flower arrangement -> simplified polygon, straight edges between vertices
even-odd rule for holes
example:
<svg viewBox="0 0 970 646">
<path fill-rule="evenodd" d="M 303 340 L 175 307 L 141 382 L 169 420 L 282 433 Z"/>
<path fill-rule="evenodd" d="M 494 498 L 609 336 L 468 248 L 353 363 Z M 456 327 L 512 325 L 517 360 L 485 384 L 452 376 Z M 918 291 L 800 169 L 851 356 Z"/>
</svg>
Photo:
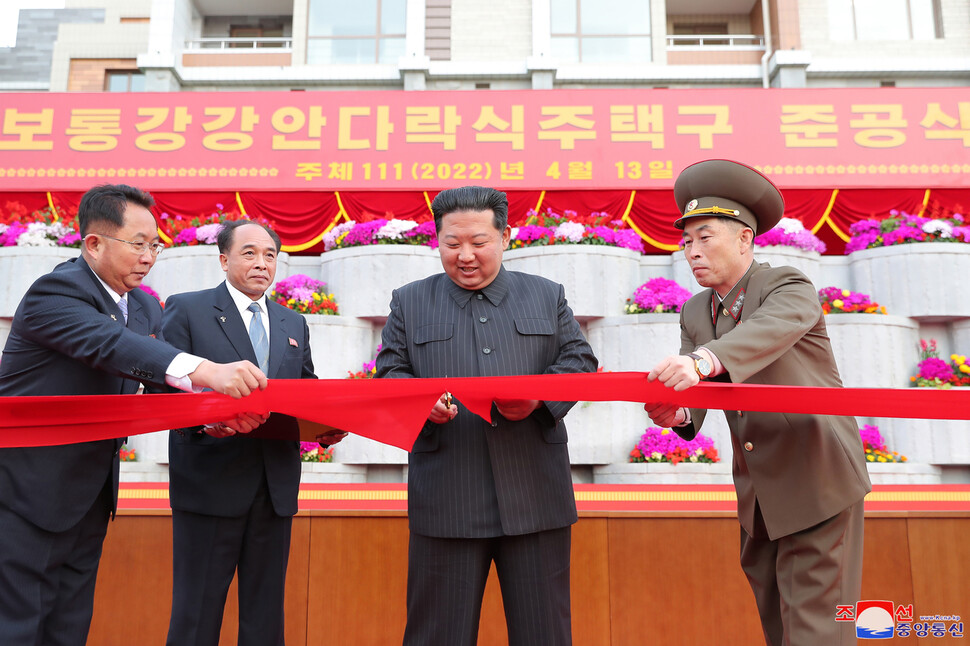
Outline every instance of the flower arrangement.
<svg viewBox="0 0 970 646">
<path fill-rule="evenodd" d="M 866 313 L 887 314 L 886 308 L 870 300 L 869 296 L 861 293 L 835 287 L 826 287 L 818 291 L 820 303 L 824 314 L 837 313 Z"/>
<path fill-rule="evenodd" d="M 316 442 L 306 442 L 300 441 L 300 457 L 302 462 L 318 462 L 329 463 L 333 462 L 334 449 L 331 447 L 325 447 Z"/>
<path fill-rule="evenodd" d="M 50 207 L 30 212 L 20 202 L 6 202 L 5 215 L 0 215 L 0 246 L 69 247 L 78 248 L 82 243 L 74 217 L 60 218 Z"/>
<path fill-rule="evenodd" d="M 627 314 L 654 313 L 679 313 L 684 303 L 691 297 L 691 293 L 676 282 L 662 277 L 656 277 L 636 288 L 632 299 L 627 299 L 625 310 Z"/>
<path fill-rule="evenodd" d="M 138 460 L 135 449 L 128 449 L 127 444 L 123 444 L 119 451 L 119 457 L 120 461 L 125 462 L 133 462 Z"/>
<path fill-rule="evenodd" d="M 699 433 L 693 440 L 687 441 L 669 429 L 656 427 L 648 427 L 630 454 L 629 461 L 635 463 L 651 462 L 656 463 L 668 462 L 675 465 L 681 462 L 704 463 L 715 463 L 721 461 L 712 439 Z"/>
<path fill-rule="evenodd" d="M 509 249 L 560 244 L 580 244 L 614 246 L 644 253 L 643 239 L 621 220 L 615 220 L 606 212 L 593 212 L 586 216 L 579 216 L 576 211 L 566 210 L 561 215 L 549 209 L 540 214 L 530 208 L 524 225 L 513 228 Z"/>
<path fill-rule="evenodd" d="M 906 462 L 907 458 L 896 452 L 890 452 L 885 443 L 877 426 L 870 425 L 866 425 L 860 428 L 860 434 L 864 448 L 866 461 L 871 462 L 889 463 Z"/>
<path fill-rule="evenodd" d="M 918 374 L 910 378 L 911 382 L 917 387 L 931 387 L 943 389 L 954 387 L 970 387 L 970 364 L 968 364 L 966 355 L 950 354 L 950 363 L 940 358 L 935 338 L 928 341 L 920 339 L 920 361 L 918 365 Z"/>
<path fill-rule="evenodd" d="M 437 248 L 437 237 L 433 220 L 420 223 L 411 220 L 382 218 L 366 222 L 347 221 L 336 226 L 323 235 L 324 250 L 379 244 L 422 245 Z"/>
<path fill-rule="evenodd" d="M 368 379 L 373 378 L 376 374 L 376 358 L 382 348 L 382 344 L 379 344 L 376 349 L 372 360 L 364 362 L 360 370 L 356 372 L 348 371 L 348 379 Z"/>
<path fill-rule="evenodd" d="M 868 219 L 857 222 L 850 226 L 851 238 L 844 249 L 846 254 L 865 249 L 919 242 L 955 242 L 970 243 L 970 229 L 961 213 L 939 213 L 937 217 L 923 217 L 896 210 L 891 210 L 888 217 L 881 219 Z"/>
<path fill-rule="evenodd" d="M 173 215 L 163 211 L 160 215 L 160 224 L 172 241 L 171 246 L 185 246 L 208 245 L 216 244 L 218 234 L 224 222 L 239 220 L 249 220 L 269 226 L 270 222 L 264 218 L 245 216 L 237 209 L 226 210 L 223 204 L 217 203 L 214 210 L 208 214 L 203 214 L 193 217 L 183 216 L 179 214 Z"/>
<path fill-rule="evenodd" d="M 297 274 L 277 282 L 269 298 L 283 306 L 303 314 L 339 315 L 338 307 L 333 294 L 326 291 L 326 283 L 311 278 L 303 274 Z"/>
<path fill-rule="evenodd" d="M 774 246 L 789 246 L 808 251 L 814 251 L 821 254 L 826 252 L 826 244 L 810 231 L 806 229 L 800 220 L 792 218 L 783 217 L 774 228 L 754 238 L 754 244 L 761 247 Z"/>
</svg>

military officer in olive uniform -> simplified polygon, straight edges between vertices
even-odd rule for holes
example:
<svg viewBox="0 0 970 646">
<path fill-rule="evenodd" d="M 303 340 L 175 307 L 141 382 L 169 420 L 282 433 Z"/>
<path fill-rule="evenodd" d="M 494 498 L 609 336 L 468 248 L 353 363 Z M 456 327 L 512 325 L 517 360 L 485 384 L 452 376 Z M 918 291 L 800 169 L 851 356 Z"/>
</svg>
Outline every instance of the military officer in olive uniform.
<svg viewBox="0 0 970 646">
<path fill-rule="evenodd" d="M 734 481 L 737 490 L 741 564 L 754 593 L 766 641 L 771 646 L 832 646 L 857 643 L 852 622 L 834 622 L 838 605 L 856 604 L 861 592 L 863 537 L 863 499 L 871 489 L 856 420 L 848 417 L 727 410 L 725 414 L 731 431 Z M 648 377 L 680 392 L 706 379 L 734 383 L 842 387 L 815 286 L 796 268 L 757 263 L 752 256 L 753 237 L 772 228 L 784 214 L 784 201 L 779 191 L 765 176 L 750 167 L 727 160 L 706 160 L 687 167 L 675 182 L 674 194 L 681 216 L 673 225 L 684 231 L 685 255 L 697 282 L 706 289 L 692 297 L 681 310 L 681 354 L 667 357 L 655 366 Z M 645 407 L 654 422 L 692 440 L 705 419 L 706 410 L 681 408 L 662 403 L 648 403 Z"/>
</svg>

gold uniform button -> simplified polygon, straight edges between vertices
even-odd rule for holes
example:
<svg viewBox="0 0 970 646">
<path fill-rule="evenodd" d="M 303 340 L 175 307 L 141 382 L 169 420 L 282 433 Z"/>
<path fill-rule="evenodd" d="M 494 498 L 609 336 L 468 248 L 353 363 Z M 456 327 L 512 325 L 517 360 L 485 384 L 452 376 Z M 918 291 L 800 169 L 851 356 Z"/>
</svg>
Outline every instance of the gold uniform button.
<svg viewBox="0 0 970 646">
<path fill-rule="evenodd" d="M 723 309 L 723 315 L 728 316 L 729 316 L 729 313 L 727 309 Z"/>
<path fill-rule="evenodd" d="M 741 417 L 743 417 L 743 411 L 739 410 L 738 412 L 738 416 Z"/>
<path fill-rule="evenodd" d="M 745 442 L 743 446 L 745 450 L 749 452 L 753 450 L 754 446 L 752 442 Z"/>
</svg>

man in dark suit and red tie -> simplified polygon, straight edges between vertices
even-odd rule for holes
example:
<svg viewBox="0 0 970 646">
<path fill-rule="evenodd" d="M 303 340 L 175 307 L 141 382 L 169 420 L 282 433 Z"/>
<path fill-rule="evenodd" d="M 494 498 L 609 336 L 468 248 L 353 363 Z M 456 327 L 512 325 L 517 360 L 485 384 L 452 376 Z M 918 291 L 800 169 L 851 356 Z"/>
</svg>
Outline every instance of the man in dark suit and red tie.
<svg viewBox="0 0 970 646">
<path fill-rule="evenodd" d="M 239 398 L 267 385 L 265 375 L 248 360 L 224 365 L 187 354 L 153 336 L 160 335 L 161 309 L 157 301 L 138 288 L 161 250 L 151 195 L 126 185 L 103 185 L 86 192 L 77 211 L 82 244 L 80 257 L 60 265 L 31 285 L 16 311 L 0 364 L 0 396 L 111 395 L 136 393 L 140 382 L 195 390 L 204 387 Z M 118 427 L 118 439 L 45 447 L 0 449 L 0 644 L 7 646 L 84 646 L 89 631 L 97 572 L 108 521 L 115 511 L 118 491 L 119 456 L 126 428 Z M 254 416 L 246 414 L 225 424 L 241 432 L 255 428 Z"/>
<path fill-rule="evenodd" d="M 234 575 L 238 570 L 239 646 L 272 646 L 284 644 L 284 590 L 293 516 L 296 512 L 301 471 L 298 420 L 275 412 L 257 433 L 273 428 L 275 434 L 294 438 L 289 440 L 249 437 L 223 425 L 180 429 L 170 434 L 170 500 L 173 511 L 173 604 L 167 643 L 171 646 L 216 646 L 219 641 L 225 602 Z M 161 326 L 166 339 L 178 348 L 217 362 L 247 359 L 258 364 L 267 377 L 275 379 L 314 379 L 307 322 L 302 315 L 267 299 L 266 293 L 275 278 L 280 239 L 274 231 L 258 223 L 244 220 L 225 223 L 218 236 L 219 258 L 227 280 L 214 288 L 169 297 Z M 327 444 L 339 441 L 343 435 L 327 437 Z"/>
<path fill-rule="evenodd" d="M 483 592 L 492 561 L 495 565 L 501 586 L 511 646 L 562 646 L 571 644 L 569 568 L 571 526 L 577 518 L 563 418 L 575 402 L 495 400 L 490 421 L 480 419 L 445 392 L 432 410 L 409 456 L 408 495 L 410 536 L 405 646 L 472 646 L 476 645 Z M 466 187 L 440 192 L 432 204 L 444 272 L 394 290 L 377 363 L 377 378 L 430 378 L 596 372 L 597 362 L 568 305 L 561 285 L 537 276 L 504 270 L 501 263 L 511 235 L 506 194 L 490 188 Z"/>
</svg>

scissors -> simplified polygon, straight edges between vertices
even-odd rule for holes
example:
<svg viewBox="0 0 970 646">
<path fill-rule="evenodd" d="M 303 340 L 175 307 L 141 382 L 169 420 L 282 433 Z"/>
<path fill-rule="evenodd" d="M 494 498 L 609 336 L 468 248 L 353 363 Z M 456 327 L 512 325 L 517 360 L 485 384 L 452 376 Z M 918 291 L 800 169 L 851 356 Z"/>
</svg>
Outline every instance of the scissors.
<svg viewBox="0 0 970 646">
<path fill-rule="evenodd" d="M 450 412 L 450 409 L 453 403 L 453 399 L 452 395 L 449 390 L 445 392 L 446 402 L 446 407 Z M 447 375 L 446 373 L 445 377 L 447 380 Z"/>
</svg>

